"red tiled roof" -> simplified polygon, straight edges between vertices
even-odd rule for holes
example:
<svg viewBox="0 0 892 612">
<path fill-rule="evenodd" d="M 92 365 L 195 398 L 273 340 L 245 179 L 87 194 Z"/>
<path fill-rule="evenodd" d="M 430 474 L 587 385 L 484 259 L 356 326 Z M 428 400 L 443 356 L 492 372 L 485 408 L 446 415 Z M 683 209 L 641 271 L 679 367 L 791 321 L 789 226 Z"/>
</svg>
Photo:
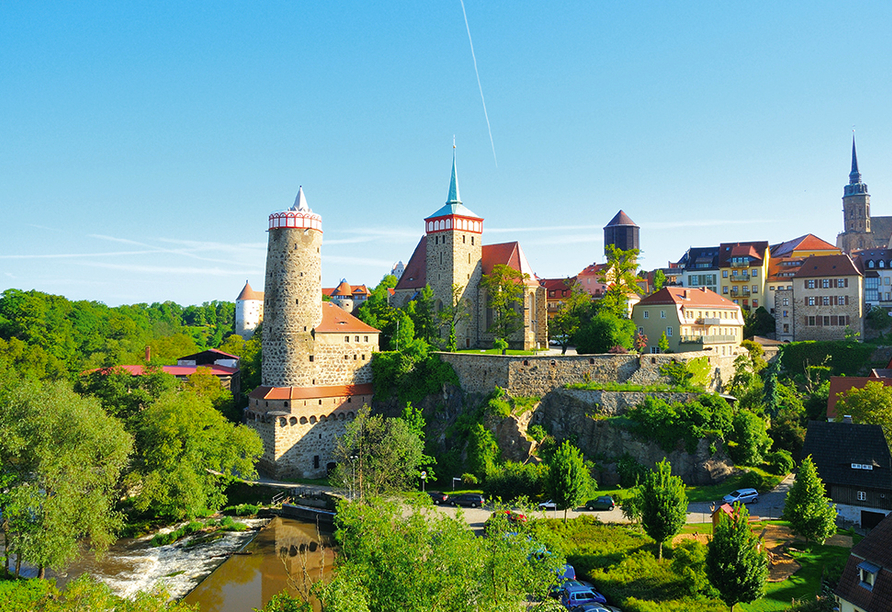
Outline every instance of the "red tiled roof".
<svg viewBox="0 0 892 612">
<path fill-rule="evenodd" d="M 892 379 L 888 378 L 862 377 L 852 377 L 832 376 L 830 379 L 830 384 L 827 405 L 827 418 L 832 419 L 836 418 L 837 414 L 836 406 L 839 394 L 847 392 L 854 388 L 861 389 L 869 382 L 880 382 L 885 386 L 892 386 Z"/>
<path fill-rule="evenodd" d="M 531 285 L 538 285 L 538 281 L 521 248 L 518 242 L 514 242 L 502 243 L 490 245 L 484 245 L 482 248 L 482 272 L 486 275 L 491 274 L 495 265 L 505 265 L 513 269 L 529 275 L 529 278 L 525 280 L 525 283 Z"/>
<path fill-rule="evenodd" d="M 730 258 L 735 257 L 750 256 L 755 260 L 751 264 L 760 266 L 762 262 L 769 245 L 767 241 L 753 241 L 751 242 L 721 243 L 719 247 L 719 267 L 728 267 L 730 264 Z"/>
<path fill-rule="evenodd" d="M 803 262 L 794 278 L 803 278 L 845 276 L 862 276 L 851 259 L 847 254 L 835 255 L 810 256 Z"/>
<path fill-rule="evenodd" d="M 695 289 L 672 286 L 668 286 L 640 300 L 637 305 L 680 304 L 690 307 L 696 307 L 700 306 L 714 308 L 716 307 L 738 309 L 739 307 L 729 300 L 704 287 Z"/>
<path fill-rule="evenodd" d="M 251 399 L 281 400 L 318 399 L 333 397 L 341 397 L 361 395 L 372 395 L 374 391 L 372 384 L 359 384 L 355 385 L 325 386 L 299 387 L 266 387 L 262 386 L 255 389 L 250 395 Z"/>
<path fill-rule="evenodd" d="M 251 300 L 256 300 L 261 301 L 265 298 L 263 292 L 257 292 L 253 290 L 247 280 L 244 287 L 236 299 L 236 301 Z"/>
<path fill-rule="evenodd" d="M 321 305 L 323 314 L 322 321 L 314 330 L 318 333 L 335 333 L 339 332 L 362 333 L 380 333 L 378 329 L 373 328 L 331 302 L 325 302 Z"/>
<path fill-rule="evenodd" d="M 771 258 L 782 257 L 794 255 L 796 251 L 807 251 L 830 250 L 840 252 L 836 246 L 825 241 L 810 233 L 805 235 L 771 247 Z"/>
<path fill-rule="evenodd" d="M 427 264 L 426 245 L 426 235 L 422 236 L 411 257 L 402 275 L 395 288 L 396 290 L 411 289 L 418 289 L 423 288 L 426 284 L 426 268 Z"/>
<path fill-rule="evenodd" d="M 215 365 L 183 366 L 176 365 L 172 366 L 160 366 L 163 372 L 179 377 L 185 377 L 195 373 L 198 368 L 204 368 L 211 371 L 209 372 L 216 376 L 230 376 L 238 372 L 240 368 L 232 368 L 223 366 Z M 107 368 L 99 368 L 85 371 L 85 373 L 91 373 L 97 371 L 101 371 L 104 373 L 109 373 L 121 371 L 125 371 L 134 376 L 140 376 L 147 373 L 147 366 L 141 365 L 118 365 Z"/>
<path fill-rule="evenodd" d="M 561 291 L 570 289 L 577 281 L 576 277 L 570 277 L 567 278 L 540 279 L 539 282 L 547 291 Z"/>
</svg>

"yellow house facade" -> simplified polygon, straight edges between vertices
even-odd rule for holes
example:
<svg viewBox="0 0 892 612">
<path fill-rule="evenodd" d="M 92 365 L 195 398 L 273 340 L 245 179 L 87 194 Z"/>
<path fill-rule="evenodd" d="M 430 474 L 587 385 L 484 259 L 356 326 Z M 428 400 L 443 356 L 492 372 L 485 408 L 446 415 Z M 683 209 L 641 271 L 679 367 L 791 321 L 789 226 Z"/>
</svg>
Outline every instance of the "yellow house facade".
<svg viewBox="0 0 892 612">
<path fill-rule="evenodd" d="M 769 245 L 767 241 L 722 243 L 719 248 L 719 295 L 748 310 L 754 310 L 761 306 L 767 306 L 766 285 L 770 256 Z"/>
<path fill-rule="evenodd" d="M 648 338 L 644 352 L 660 353 L 659 343 L 664 333 L 671 352 L 685 352 L 710 350 L 719 355 L 733 355 L 743 339 L 743 315 L 739 305 L 705 288 L 696 289 L 670 286 L 642 299 L 633 308 L 632 317 L 638 332 Z"/>
</svg>

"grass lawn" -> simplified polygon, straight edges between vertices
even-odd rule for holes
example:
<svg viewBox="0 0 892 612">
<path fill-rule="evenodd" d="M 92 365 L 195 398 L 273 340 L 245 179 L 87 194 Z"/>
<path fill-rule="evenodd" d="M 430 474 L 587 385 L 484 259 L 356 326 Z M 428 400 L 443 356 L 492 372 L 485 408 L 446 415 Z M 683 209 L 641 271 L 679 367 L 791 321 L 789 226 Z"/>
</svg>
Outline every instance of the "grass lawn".
<svg viewBox="0 0 892 612">
<path fill-rule="evenodd" d="M 709 597 L 692 595 L 689 591 L 690 576 L 680 575 L 673 566 L 673 550 L 665 546 L 663 560 L 656 559 L 657 546 L 636 526 L 602 524 L 592 517 L 570 520 L 566 526 L 559 520 L 544 520 L 549 529 L 563 536 L 568 563 L 574 565 L 580 578 L 591 580 L 610 602 L 628 612 L 701 612 L 726 611 L 727 607 L 721 601 Z M 787 552 L 802 566 L 795 574 L 781 582 L 766 584 L 766 595 L 758 601 L 734 608 L 743 612 L 780 612 L 789 608 L 792 599 L 802 600 L 814 597 L 820 591 L 822 577 L 827 576 L 835 581 L 841 572 L 850 552 L 849 548 L 796 541 Z M 682 533 L 711 533 L 711 524 L 687 524 Z M 753 522 L 754 528 L 759 529 L 769 522 Z"/>
</svg>

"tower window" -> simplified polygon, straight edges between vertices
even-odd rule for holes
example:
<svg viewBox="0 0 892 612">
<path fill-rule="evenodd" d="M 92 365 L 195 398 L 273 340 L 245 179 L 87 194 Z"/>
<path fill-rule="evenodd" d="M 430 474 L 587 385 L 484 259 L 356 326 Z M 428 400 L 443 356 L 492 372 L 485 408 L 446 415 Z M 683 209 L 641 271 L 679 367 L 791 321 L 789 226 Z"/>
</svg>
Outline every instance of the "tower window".
<svg viewBox="0 0 892 612">
<path fill-rule="evenodd" d="M 309 355 L 309 361 L 312 362 L 314 361 L 314 355 Z"/>
<path fill-rule="evenodd" d="M 471 236 L 471 244 L 474 245 L 474 238 L 475 237 Z"/>
<path fill-rule="evenodd" d="M 299 305 L 299 299 L 295 299 L 295 305 Z"/>
<path fill-rule="evenodd" d="M 359 336 L 357 336 L 359 335 L 355 336 L 355 342 L 359 342 Z"/>
<path fill-rule="evenodd" d="M 463 240 L 463 243 L 466 243 L 466 236 L 464 235 L 462 236 Z"/>
</svg>

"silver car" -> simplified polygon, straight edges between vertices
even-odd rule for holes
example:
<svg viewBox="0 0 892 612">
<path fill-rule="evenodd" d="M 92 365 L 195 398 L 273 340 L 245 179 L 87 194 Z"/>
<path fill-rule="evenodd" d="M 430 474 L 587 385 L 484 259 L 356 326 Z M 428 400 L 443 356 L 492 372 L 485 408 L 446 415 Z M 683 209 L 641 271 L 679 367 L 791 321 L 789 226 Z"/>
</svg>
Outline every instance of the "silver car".
<svg viewBox="0 0 892 612">
<path fill-rule="evenodd" d="M 723 502 L 729 504 L 733 505 L 733 503 L 738 502 L 745 504 L 754 503 L 758 503 L 758 491 L 753 488 L 745 488 L 736 490 L 723 497 Z"/>
</svg>

